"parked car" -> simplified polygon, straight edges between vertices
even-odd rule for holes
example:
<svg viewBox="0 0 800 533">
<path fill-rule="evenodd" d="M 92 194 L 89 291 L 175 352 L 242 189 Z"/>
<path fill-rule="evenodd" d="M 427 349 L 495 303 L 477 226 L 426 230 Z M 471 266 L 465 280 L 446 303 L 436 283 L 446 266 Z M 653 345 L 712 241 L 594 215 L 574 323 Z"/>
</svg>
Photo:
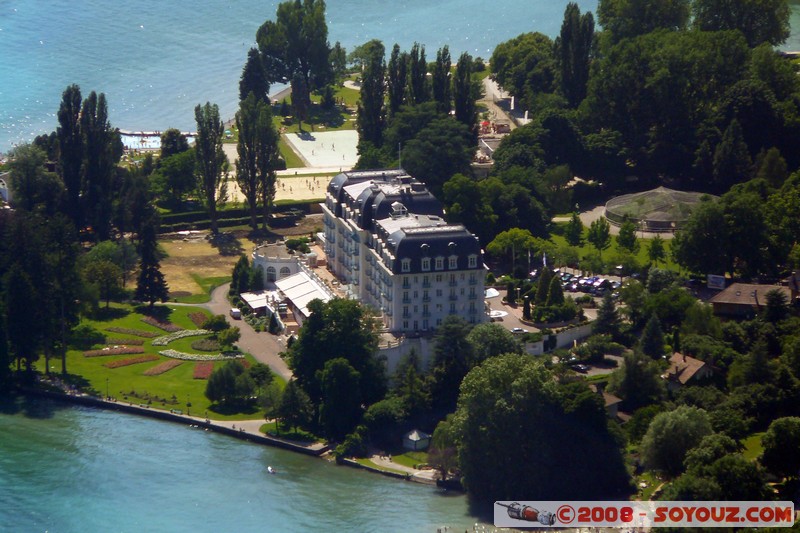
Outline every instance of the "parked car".
<svg viewBox="0 0 800 533">
<path fill-rule="evenodd" d="M 523 334 L 528 332 L 526 329 L 518 327 L 516 327 L 511 329 L 511 332 L 515 334 Z"/>
<path fill-rule="evenodd" d="M 583 364 L 576 364 L 571 367 L 576 371 L 581 373 L 585 373 L 588 372 L 589 368 L 587 365 Z"/>
<path fill-rule="evenodd" d="M 234 319 L 238 320 L 241 319 L 241 313 L 240 309 L 236 308 L 231 308 L 230 311 L 230 316 Z"/>
</svg>

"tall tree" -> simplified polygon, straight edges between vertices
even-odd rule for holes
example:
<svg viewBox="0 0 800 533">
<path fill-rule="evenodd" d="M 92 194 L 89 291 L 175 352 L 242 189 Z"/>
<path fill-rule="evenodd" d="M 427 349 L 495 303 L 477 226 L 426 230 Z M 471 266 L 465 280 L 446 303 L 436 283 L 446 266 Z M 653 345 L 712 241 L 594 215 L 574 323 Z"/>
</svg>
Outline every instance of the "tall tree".
<svg viewBox="0 0 800 533">
<path fill-rule="evenodd" d="M 340 86 L 347 73 L 347 56 L 346 51 L 339 41 L 336 42 L 330 50 L 329 60 L 332 72 L 333 83 Z"/>
<path fill-rule="evenodd" d="M 292 429 L 309 424 L 313 415 L 313 407 L 308 395 L 300 386 L 297 381 L 293 379 L 287 383 L 276 413 L 279 418 Z"/>
<path fill-rule="evenodd" d="M 655 264 L 658 264 L 659 261 L 663 261 L 666 256 L 664 246 L 664 239 L 657 235 L 649 242 L 648 253 L 648 259 Z"/>
<path fill-rule="evenodd" d="M 271 112 L 267 103 L 256 98 L 255 94 L 251 93 L 240 103 L 240 109 L 235 116 L 239 137 L 237 146 L 238 158 L 236 162 L 236 180 L 246 199 L 250 212 L 252 230 L 257 229 L 258 200 L 264 201 L 264 221 L 265 227 L 271 210 L 275 192 L 275 164 L 278 152 L 278 135 L 273 124 Z"/>
<path fill-rule="evenodd" d="M 451 59 L 448 45 L 446 45 L 437 51 L 436 61 L 433 68 L 431 83 L 433 100 L 437 103 L 437 109 L 441 112 L 447 114 L 450 112 L 451 102 Z"/>
<path fill-rule="evenodd" d="M 22 144 L 13 149 L 8 167 L 11 173 L 11 179 L 9 185 L 12 191 L 12 202 L 15 207 L 30 211 L 38 209 L 48 214 L 53 214 L 60 206 L 63 193 L 63 185 L 56 175 L 45 170 L 46 153 L 36 145 Z"/>
<path fill-rule="evenodd" d="M 431 393 L 434 404 L 444 412 L 451 412 L 455 407 L 461 381 L 473 365 L 473 356 L 470 343 L 467 338 L 471 326 L 463 319 L 455 315 L 448 315 L 436 332 L 432 373 Z"/>
<path fill-rule="evenodd" d="M 712 433 L 712 430 L 708 414 L 704 409 L 682 405 L 673 410 L 658 414 L 652 421 L 641 443 L 641 452 L 644 463 L 650 468 L 674 475 L 681 473 L 684 468 L 684 462 L 687 452 L 699 444 L 704 437 Z"/>
<path fill-rule="evenodd" d="M 783 44 L 790 34 L 790 9 L 788 0 L 693 0 L 692 5 L 694 27 L 702 31 L 712 31 L 739 30 L 745 37 L 750 47 L 755 47 L 763 43 L 768 43 L 775 46 Z"/>
<path fill-rule="evenodd" d="M 577 212 L 573 212 L 570 220 L 567 224 L 564 233 L 564 235 L 568 243 L 572 246 L 581 246 L 584 227 Z"/>
<path fill-rule="evenodd" d="M 382 143 L 384 123 L 384 112 L 385 76 L 386 67 L 384 58 L 385 54 L 384 46 L 380 41 L 374 40 L 369 48 L 369 53 L 364 59 L 362 70 L 362 83 L 358 108 L 357 128 L 359 135 L 359 142 L 366 142 L 375 147 L 380 147 Z"/>
<path fill-rule="evenodd" d="M 290 0 L 278 4 L 275 21 L 267 21 L 257 30 L 256 39 L 262 57 L 268 81 L 286 84 L 291 84 L 293 105 L 307 109 L 310 105 L 310 93 L 325 86 L 331 81 L 330 48 L 328 42 L 328 30 L 325 18 L 325 0 Z"/>
<path fill-rule="evenodd" d="M 557 37 L 554 44 L 556 51 L 555 55 L 559 68 L 561 90 L 571 107 L 577 107 L 586 96 L 587 87 L 594 37 L 594 17 L 590 11 L 581 16 L 579 5 L 571 1 L 566 7 L 559 37 Z"/>
<path fill-rule="evenodd" d="M 473 61 L 471 56 L 465 52 L 459 58 L 456 67 L 456 71 L 452 81 L 452 89 L 455 113 L 455 118 L 469 129 L 472 138 L 477 141 L 477 108 L 476 101 L 480 96 L 480 87 L 472 77 Z"/>
<path fill-rule="evenodd" d="M 770 471 L 782 476 L 799 478 L 800 474 L 800 417 L 785 417 L 774 420 L 770 425 L 762 440 L 764 449 L 761 459 L 762 464 Z"/>
<path fill-rule="evenodd" d="M 394 115 L 398 111 L 405 101 L 407 77 L 407 69 L 409 61 L 407 53 L 401 53 L 399 45 L 395 44 L 393 47 L 387 69 L 388 110 L 390 115 Z"/>
<path fill-rule="evenodd" d="M 717 146 L 714 152 L 713 163 L 713 175 L 716 191 L 723 192 L 727 190 L 733 185 L 745 181 L 750 174 L 752 162 L 744 138 L 741 127 L 737 119 L 733 119 L 725 131 L 721 141 Z"/>
<path fill-rule="evenodd" d="M 114 195 L 118 187 L 115 181 L 116 174 L 115 167 L 122 154 L 118 130 L 113 130 L 108 120 L 108 109 L 104 93 L 98 95 L 93 90 L 84 101 L 81 113 L 80 126 L 84 141 L 84 161 L 82 174 L 84 211 L 88 214 L 88 220 L 98 240 L 105 240 L 110 237 Z"/>
<path fill-rule="evenodd" d="M 618 246 L 631 252 L 635 252 L 638 250 L 639 246 L 635 232 L 636 232 L 636 225 L 630 220 L 626 219 L 621 225 L 616 239 Z"/>
<path fill-rule="evenodd" d="M 140 301 L 149 303 L 151 310 L 156 300 L 166 301 L 168 296 L 168 286 L 161 271 L 158 256 L 155 224 L 151 222 L 145 225 L 141 233 L 140 252 L 141 257 L 140 270 L 135 293 L 135 298 Z"/>
<path fill-rule="evenodd" d="M 662 372 L 657 362 L 643 356 L 639 353 L 634 352 L 624 355 L 624 363 L 622 367 L 614 371 L 609 380 L 609 391 L 623 399 L 625 410 L 631 412 L 648 405 L 656 404 L 664 397 L 665 393 L 663 381 L 660 376 Z"/>
<path fill-rule="evenodd" d="M 198 178 L 198 187 L 211 221 L 211 230 L 213 235 L 218 232 L 217 217 L 217 205 L 225 200 L 226 194 L 226 185 L 224 179 L 224 172 L 227 165 L 227 159 L 222 148 L 222 143 L 224 132 L 224 126 L 220 118 L 218 105 L 207 103 L 203 106 L 197 105 L 195 109 L 195 116 L 197 127 L 197 135 L 195 144 Z"/>
<path fill-rule="evenodd" d="M 473 502 L 484 503 L 510 498 L 521 491 L 533 498 L 556 498 L 569 497 L 589 500 L 614 494 L 621 497 L 628 489 L 628 477 L 619 448 L 609 433 L 602 401 L 583 384 L 561 388 L 540 362 L 523 355 L 504 355 L 489 359 L 471 371 L 463 381 L 453 422 L 459 445 L 459 460 L 465 484 Z M 602 456 L 604 461 L 595 461 L 590 458 Z"/>
<path fill-rule="evenodd" d="M 345 358 L 336 358 L 326 362 L 320 376 L 320 380 L 322 388 L 322 402 L 320 406 L 320 423 L 327 437 L 336 440 L 340 440 L 353 430 L 360 420 L 361 413 L 360 375 Z"/>
<path fill-rule="evenodd" d="M 660 322 L 657 315 L 653 314 L 646 324 L 641 337 L 639 345 L 642 353 L 654 359 L 660 359 L 664 354 L 664 337 Z"/>
<path fill-rule="evenodd" d="M 175 128 L 170 128 L 161 133 L 160 139 L 161 143 L 160 150 L 160 160 L 162 161 L 173 155 L 181 153 L 189 150 L 189 145 L 186 136 L 179 130 Z"/>
<path fill-rule="evenodd" d="M 257 48 L 253 47 L 249 49 L 246 62 L 243 69 L 239 84 L 239 98 L 240 102 L 244 101 L 251 92 L 255 95 L 256 99 L 263 102 L 269 103 L 269 97 L 270 83 L 267 77 L 262 58 Z"/>
<path fill-rule="evenodd" d="M 81 170 L 84 154 L 84 145 L 80 125 L 80 119 L 82 100 L 80 88 L 74 84 L 67 87 L 63 94 L 58 114 L 59 127 L 57 129 L 57 134 L 59 149 L 59 162 L 60 172 L 67 194 L 67 212 L 78 229 L 83 227 L 83 214 L 80 203 L 81 193 Z"/>
<path fill-rule="evenodd" d="M 610 293 L 606 293 L 598 310 L 597 318 L 593 324 L 592 331 L 595 334 L 607 334 L 615 337 L 619 335 L 619 329 L 620 321 L 614 301 Z"/>
<path fill-rule="evenodd" d="M 43 325 L 32 319 L 25 310 L 29 308 L 30 301 L 37 294 L 31 279 L 18 263 L 14 263 L 4 278 L 5 296 L 5 309 L 9 310 L 6 317 L 8 342 L 11 352 L 16 360 L 18 371 L 24 360 L 26 370 L 29 374 L 33 372 L 33 364 L 39 357 L 39 350 L 41 346 L 41 334 Z"/>
<path fill-rule="evenodd" d="M 597 10 L 600 25 L 611 33 L 612 37 L 616 41 L 649 33 L 657 29 L 682 30 L 686 28 L 690 18 L 690 0 L 600 0 Z"/>
<path fill-rule="evenodd" d="M 416 104 L 420 104 L 430 99 L 429 88 L 427 77 L 427 65 L 424 45 L 421 46 L 415 42 L 410 50 L 408 58 L 409 63 L 408 70 L 408 81 L 409 103 Z"/>
<path fill-rule="evenodd" d="M 112 262 L 107 260 L 91 261 L 84 269 L 84 275 L 88 283 L 96 285 L 99 290 L 100 297 L 105 300 L 107 309 L 109 308 L 110 300 L 121 285 L 122 272 L 120 268 Z"/>
<path fill-rule="evenodd" d="M 606 219 L 601 217 L 590 224 L 587 239 L 598 251 L 601 255 L 603 250 L 607 249 L 610 245 L 610 225 Z"/>
</svg>

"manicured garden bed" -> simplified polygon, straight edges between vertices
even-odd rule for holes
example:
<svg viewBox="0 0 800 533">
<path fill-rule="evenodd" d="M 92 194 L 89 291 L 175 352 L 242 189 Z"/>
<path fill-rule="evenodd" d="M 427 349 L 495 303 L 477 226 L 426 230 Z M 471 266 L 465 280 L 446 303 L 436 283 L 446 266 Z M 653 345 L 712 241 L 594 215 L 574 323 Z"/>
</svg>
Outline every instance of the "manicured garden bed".
<svg viewBox="0 0 800 533">
<path fill-rule="evenodd" d="M 87 351 L 83 352 L 84 357 L 98 357 L 116 355 L 123 355 L 144 353 L 144 348 L 140 346 L 119 346 L 121 347 L 107 348 Z"/>
<path fill-rule="evenodd" d="M 146 370 L 144 373 L 145 376 L 157 376 L 169 371 L 184 363 L 183 361 L 175 360 L 169 360 L 171 361 L 166 361 L 159 364 Z"/>
<path fill-rule="evenodd" d="M 102 365 L 106 367 L 112 369 L 156 360 L 160 359 L 156 355 L 152 354 L 148 354 L 137 357 L 111 361 L 110 361 Z"/>
<path fill-rule="evenodd" d="M 207 380 L 213 372 L 214 368 L 214 362 L 199 362 L 194 365 L 193 378 L 196 379 Z"/>
</svg>

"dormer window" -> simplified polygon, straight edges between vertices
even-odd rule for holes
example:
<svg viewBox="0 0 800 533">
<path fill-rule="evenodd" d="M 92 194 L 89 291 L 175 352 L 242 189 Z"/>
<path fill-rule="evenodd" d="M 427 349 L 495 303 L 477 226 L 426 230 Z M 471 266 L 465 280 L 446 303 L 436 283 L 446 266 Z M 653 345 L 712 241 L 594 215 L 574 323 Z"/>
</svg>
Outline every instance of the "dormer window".
<svg viewBox="0 0 800 533">
<path fill-rule="evenodd" d="M 438 270 L 443 270 L 444 268 L 444 258 L 442 257 L 437 257 L 435 260 L 435 269 Z"/>
<path fill-rule="evenodd" d="M 404 272 L 410 272 L 411 268 L 411 260 L 407 258 L 403 258 L 401 262 L 401 271 Z"/>
<path fill-rule="evenodd" d="M 457 267 L 457 256 L 450 256 L 449 259 L 449 269 L 453 270 L 458 268 Z"/>
<path fill-rule="evenodd" d="M 471 268 L 476 268 L 477 266 L 477 255 L 471 255 L 469 256 L 468 257 L 468 267 Z"/>
<path fill-rule="evenodd" d="M 423 271 L 429 271 L 431 266 L 430 263 L 431 262 L 430 258 L 423 258 L 421 261 L 421 267 Z"/>
</svg>

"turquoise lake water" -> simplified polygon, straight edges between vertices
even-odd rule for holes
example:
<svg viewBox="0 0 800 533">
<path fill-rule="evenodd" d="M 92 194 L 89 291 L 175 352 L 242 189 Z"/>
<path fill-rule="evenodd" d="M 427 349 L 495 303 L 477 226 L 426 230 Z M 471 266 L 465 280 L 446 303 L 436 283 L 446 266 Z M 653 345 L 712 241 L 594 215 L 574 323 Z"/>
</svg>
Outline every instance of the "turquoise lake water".
<svg viewBox="0 0 800 533">
<path fill-rule="evenodd" d="M 444 494 L 435 488 L 372 474 L 283 450 L 247 443 L 233 438 L 177 424 L 37 399 L 14 405 L 0 401 L 0 532 L 90 533 L 95 532 L 352 532 L 433 532 L 446 525 L 457 531 L 471 530 L 476 519 L 469 515 L 465 496 Z M 269 464 L 280 471 L 274 476 L 265 471 Z"/>
<path fill-rule="evenodd" d="M 217 103 L 225 119 L 234 115 L 238 98 L 238 82 L 247 52 L 253 44 L 257 28 L 267 19 L 274 19 L 277 0 L 206 0 L 193 2 L 73 0 L 1 0 L 0 5 L 0 152 L 54 128 L 62 91 L 71 83 L 78 83 L 86 94 L 92 90 L 107 93 L 111 124 L 126 130 L 163 130 L 171 126 L 194 131 L 194 106 L 207 101 Z M 473 0 L 398 0 L 390 3 L 371 0 L 329 0 L 327 12 L 330 43 L 339 41 L 348 49 L 377 37 L 390 47 L 396 42 L 407 50 L 415 40 L 425 45 L 431 60 L 439 47 L 448 44 L 455 59 L 463 50 L 488 59 L 496 44 L 527 31 L 539 31 L 553 36 L 559 32 L 566 0 L 502 0 L 496 3 Z M 597 0 L 578 0 L 583 10 L 595 10 Z"/>
</svg>

